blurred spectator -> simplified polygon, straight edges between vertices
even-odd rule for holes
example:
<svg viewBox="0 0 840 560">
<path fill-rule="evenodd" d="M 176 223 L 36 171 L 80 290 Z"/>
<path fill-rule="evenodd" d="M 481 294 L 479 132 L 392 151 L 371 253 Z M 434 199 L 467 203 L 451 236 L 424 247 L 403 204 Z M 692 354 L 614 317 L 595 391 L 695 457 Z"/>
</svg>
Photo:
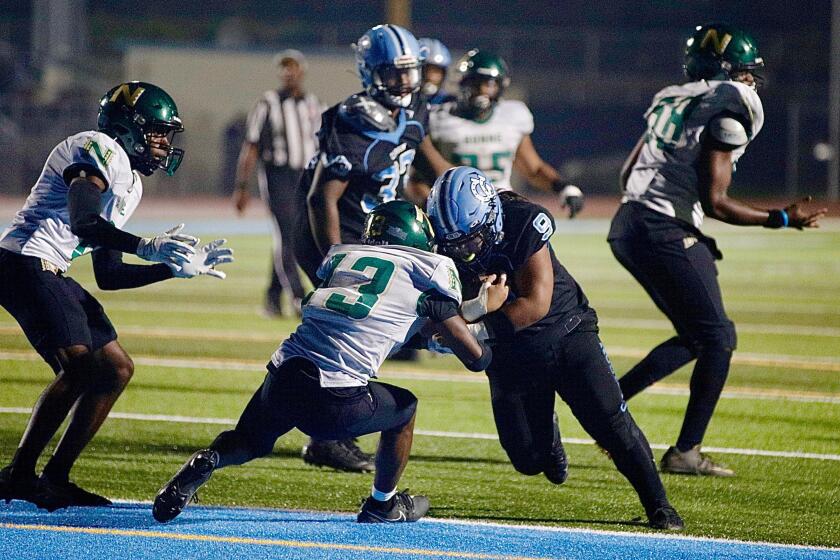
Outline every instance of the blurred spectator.
<svg viewBox="0 0 840 560">
<path fill-rule="evenodd" d="M 296 200 L 299 190 L 297 186 L 302 171 L 316 151 L 316 132 L 320 125 L 321 104 L 316 96 L 301 89 L 307 62 L 299 50 L 289 49 L 281 52 L 275 58 L 281 85 L 280 90 L 269 90 L 258 100 L 248 116 L 245 138 L 239 157 L 235 180 L 234 201 L 237 211 L 241 214 L 249 203 L 248 180 L 257 165 L 260 192 L 274 219 L 273 236 L 274 243 L 272 276 L 265 300 L 265 310 L 268 315 L 282 314 L 281 297 L 283 290 L 291 291 L 291 300 L 295 312 L 299 313 L 304 292 L 297 268 L 293 245 L 296 222 L 295 210 L 301 206 Z"/>
<path fill-rule="evenodd" d="M 235 180 L 240 148 L 245 139 L 247 116 L 245 113 L 238 113 L 227 123 L 222 132 L 222 162 L 219 189 L 219 193 L 224 196 L 232 195 L 235 189 Z"/>
</svg>

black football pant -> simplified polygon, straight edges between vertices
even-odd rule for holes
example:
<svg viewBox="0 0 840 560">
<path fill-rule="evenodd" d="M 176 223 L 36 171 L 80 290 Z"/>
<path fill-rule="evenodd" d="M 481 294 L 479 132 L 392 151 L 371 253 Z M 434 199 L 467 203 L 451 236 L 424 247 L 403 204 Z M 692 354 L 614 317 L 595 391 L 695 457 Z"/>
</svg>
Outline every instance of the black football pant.
<svg viewBox="0 0 840 560">
<path fill-rule="evenodd" d="M 399 431 L 414 417 L 417 404 L 417 398 L 408 390 L 387 384 L 372 381 L 366 386 L 327 388 L 320 386 L 318 369 L 311 361 L 301 358 L 290 358 L 277 367 L 270 363 L 264 382 L 252 397 L 242 414 L 235 429 L 221 433 L 209 447 L 219 452 L 220 460 L 217 467 L 241 464 L 270 453 L 277 439 L 295 427 L 316 440 L 344 440 L 372 433 L 394 430 Z"/>
<path fill-rule="evenodd" d="M 609 241 L 614 256 L 644 288 L 657 306 L 674 325 L 677 335 L 663 342 L 620 379 L 621 390 L 628 399 L 652 384 L 669 375 L 693 359 L 697 360 L 690 380 L 690 397 L 677 446 L 683 452 L 701 443 L 728 375 L 731 357 L 736 345 L 735 327 L 725 313 L 715 263 L 716 248 L 711 240 L 687 228 L 656 229 L 663 221 L 654 212 L 635 204 L 624 204 L 614 220 L 614 231 L 617 222 L 621 222 L 622 235 Z"/>
<path fill-rule="evenodd" d="M 663 485 L 656 470 L 649 444 L 627 409 L 614 373 L 598 335 L 593 311 L 584 314 L 587 318 L 568 334 L 565 327 L 571 323 L 562 322 L 537 337 L 516 337 L 514 343 L 494 346 L 493 360 L 486 373 L 489 379 L 494 417 L 501 443 L 516 470 L 526 475 L 534 475 L 543 471 L 548 461 L 553 442 L 553 416 L 555 392 L 568 404 L 573 414 L 596 442 L 609 452 L 618 469 L 632 484 L 648 514 L 668 503 Z"/>
<path fill-rule="evenodd" d="M 261 195 L 268 207 L 272 216 L 273 251 L 272 256 L 271 279 L 267 294 L 268 301 L 279 304 L 279 297 L 284 289 L 290 290 L 293 298 L 302 299 L 305 295 L 297 267 L 294 246 L 296 239 L 296 229 L 299 223 L 298 212 L 300 205 L 297 199 L 300 195 L 298 187 L 301 171 L 285 167 L 263 166 L 258 175 Z"/>
</svg>

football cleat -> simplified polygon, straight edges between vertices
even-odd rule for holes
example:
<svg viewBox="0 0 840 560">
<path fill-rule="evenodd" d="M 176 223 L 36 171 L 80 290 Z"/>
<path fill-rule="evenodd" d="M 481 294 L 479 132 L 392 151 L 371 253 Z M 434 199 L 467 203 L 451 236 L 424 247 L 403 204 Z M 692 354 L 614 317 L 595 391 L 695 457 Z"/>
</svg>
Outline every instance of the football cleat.
<svg viewBox="0 0 840 560">
<path fill-rule="evenodd" d="M 32 502 L 38 483 L 38 478 L 32 473 L 21 476 L 15 474 L 11 466 L 7 466 L 0 470 L 0 500 L 4 500 L 7 504 L 13 499 L 23 500 Z"/>
<path fill-rule="evenodd" d="M 372 456 L 363 452 L 356 444 L 353 439 L 343 440 L 316 440 L 310 439 L 309 443 L 302 448 L 302 457 L 305 463 L 320 467 L 329 467 L 337 470 L 351 472 L 372 472 L 375 468 Z"/>
<path fill-rule="evenodd" d="M 413 522 L 418 520 L 426 514 L 431 504 L 426 496 L 413 496 L 408 494 L 408 489 L 398 492 L 387 502 L 382 502 L 370 497 L 364 500 L 357 516 L 357 523 L 380 523 Z"/>
<path fill-rule="evenodd" d="M 159 523 L 167 522 L 177 517 L 180 513 L 194 497 L 198 489 L 209 480 L 218 462 L 218 453 L 207 448 L 196 452 L 163 488 L 158 492 L 153 505 L 153 516 Z"/>
<path fill-rule="evenodd" d="M 553 425 L 554 437 L 552 447 L 547 464 L 543 472 L 546 477 L 551 483 L 559 485 L 564 483 L 568 476 L 568 460 L 562 442 L 561 435 L 559 429 L 559 420 L 555 411 L 553 417 Z"/>
<path fill-rule="evenodd" d="M 38 480 L 37 488 L 32 500 L 38 507 L 52 511 L 70 506 L 91 507 L 103 507 L 112 505 L 111 501 L 103 496 L 88 491 L 69 481 L 55 482 L 43 475 Z"/>
<path fill-rule="evenodd" d="M 651 528 L 670 531 L 680 531 L 684 529 L 684 522 L 680 516 L 672 506 L 664 506 L 655 510 L 649 517 L 649 525 Z"/>
<path fill-rule="evenodd" d="M 661 471 L 666 473 L 726 477 L 731 477 L 735 475 L 734 471 L 722 465 L 715 463 L 706 455 L 700 452 L 700 447 L 699 443 L 686 452 L 681 452 L 675 447 L 670 447 L 663 456 L 660 465 Z"/>
</svg>

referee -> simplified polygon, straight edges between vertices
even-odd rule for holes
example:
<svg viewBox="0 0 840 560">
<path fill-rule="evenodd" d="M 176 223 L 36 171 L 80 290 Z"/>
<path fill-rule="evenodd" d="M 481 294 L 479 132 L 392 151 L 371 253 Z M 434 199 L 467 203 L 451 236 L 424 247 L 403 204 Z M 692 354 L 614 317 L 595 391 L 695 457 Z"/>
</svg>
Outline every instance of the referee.
<svg viewBox="0 0 840 560">
<path fill-rule="evenodd" d="M 306 67 L 305 57 L 299 50 L 286 49 L 274 58 L 282 88 L 267 91 L 258 99 L 248 116 L 245 139 L 240 152 L 235 179 L 234 202 L 238 213 L 242 215 L 249 202 L 248 181 L 255 167 L 259 169 L 258 177 L 261 195 L 273 217 L 273 250 L 271 276 L 264 307 L 266 314 L 273 316 L 282 314 L 281 295 L 284 289 L 291 291 L 291 299 L 295 313 L 300 314 L 300 303 L 305 294 L 297 269 L 293 243 L 295 235 L 298 182 L 302 171 L 316 150 L 315 134 L 320 125 L 321 103 L 314 94 L 304 92 L 302 85 Z"/>
</svg>

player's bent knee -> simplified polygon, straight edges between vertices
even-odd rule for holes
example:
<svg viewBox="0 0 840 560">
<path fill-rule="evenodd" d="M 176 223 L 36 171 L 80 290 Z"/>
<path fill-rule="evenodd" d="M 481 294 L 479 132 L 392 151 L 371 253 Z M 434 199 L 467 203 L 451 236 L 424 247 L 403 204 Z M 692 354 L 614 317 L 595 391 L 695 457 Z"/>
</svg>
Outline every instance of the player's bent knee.
<svg viewBox="0 0 840 560">
<path fill-rule="evenodd" d="M 599 425 L 597 433 L 593 434 L 598 444 L 615 456 L 620 453 L 628 451 L 640 443 L 639 436 L 640 432 L 638 427 L 633 420 L 629 412 L 625 409 L 617 412 L 608 417 L 607 421 Z"/>
</svg>

